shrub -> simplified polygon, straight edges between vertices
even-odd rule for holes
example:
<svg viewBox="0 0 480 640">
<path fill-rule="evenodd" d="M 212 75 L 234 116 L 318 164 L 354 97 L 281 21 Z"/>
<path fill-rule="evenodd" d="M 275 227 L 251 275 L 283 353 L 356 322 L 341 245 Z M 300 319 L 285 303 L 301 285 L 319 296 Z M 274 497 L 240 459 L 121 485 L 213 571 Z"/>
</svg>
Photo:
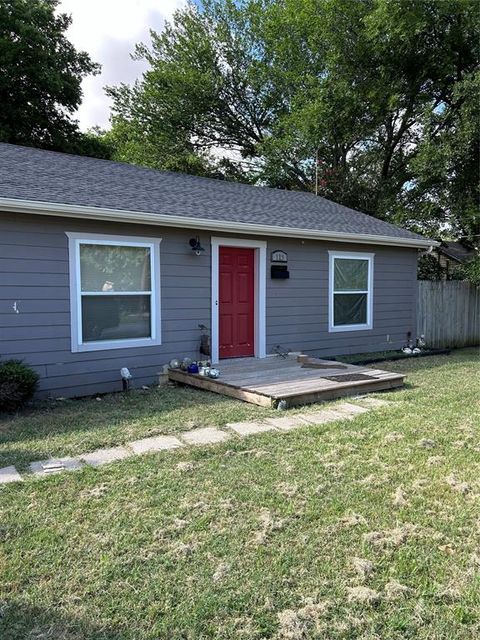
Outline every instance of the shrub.
<svg viewBox="0 0 480 640">
<path fill-rule="evenodd" d="M 18 360 L 11 359 L 0 363 L 0 411 L 5 411 L 9 412 L 17 410 L 19 408 L 32 398 L 38 386 L 39 376 L 32 368 Z"/>
<path fill-rule="evenodd" d="M 447 274 L 446 269 L 440 265 L 436 256 L 429 254 L 424 254 L 419 257 L 418 262 L 418 267 L 417 276 L 418 280 L 430 280 L 435 281 L 445 279 Z"/>
</svg>

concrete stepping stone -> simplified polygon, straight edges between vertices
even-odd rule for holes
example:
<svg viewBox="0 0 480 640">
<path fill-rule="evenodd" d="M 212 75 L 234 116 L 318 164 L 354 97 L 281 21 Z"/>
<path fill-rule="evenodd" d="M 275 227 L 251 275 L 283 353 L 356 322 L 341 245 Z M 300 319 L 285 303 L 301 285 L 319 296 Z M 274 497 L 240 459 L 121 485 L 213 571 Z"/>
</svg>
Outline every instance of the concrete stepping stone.
<svg viewBox="0 0 480 640">
<path fill-rule="evenodd" d="M 243 436 L 251 435 L 265 432 L 275 430 L 275 426 L 273 424 L 250 422 L 242 422 L 238 423 L 229 423 L 225 426 L 235 431 L 238 435 Z"/>
<path fill-rule="evenodd" d="M 43 476 L 52 475 L 66 471 L 72 471 L 80 469 L 84 464 L 77 458 L 65 457 L 63 458 L 58 458 L 32 462 L 29 466 L 32 473 L 38 476 Z"/>
<path fill-rule="evenodd" d="M 114 448 L 100 449 L 80 456 L 83 461 L 88 464 L 95 467 L 128 457 L 134 454 L 133 452 L 128 450 L 124 447 L 112 447 Z"/>
<path fill-rule="evenodd" d="M 14 482 L 23 481 L 23 479 L 18 472 L 14 466 L 9 466 L 0 469 L 0 484 L 5 484 Z"/>
<path fill-rule="evenodd" d="M 219 443 L 228 439 L 229 435 L 223 431 L 210 427 L 205 427 L 207 428 L 194 429 L 190 431 L 180 434 L 182 438 L 187 444 L 198 445 Z"/>
<path fill-rule="evenodd" d="M 128 443 L 128 446 L 131 447 L 135 454 L 142 454 L 154 451 L 167 450 L 185 446 L 178 438 L 171 436 L 159 436 L 155 437 L 150 437 Z"/>
<path fill-rule="evenodd" d="M 288 431 L 311 423 L 305 416 L 301 415 L 296 415 L 294 416 L 287 416 L 279 418 L 266 418 L 266 422 L 276 428 L 284 431 Z"/>
</svg>

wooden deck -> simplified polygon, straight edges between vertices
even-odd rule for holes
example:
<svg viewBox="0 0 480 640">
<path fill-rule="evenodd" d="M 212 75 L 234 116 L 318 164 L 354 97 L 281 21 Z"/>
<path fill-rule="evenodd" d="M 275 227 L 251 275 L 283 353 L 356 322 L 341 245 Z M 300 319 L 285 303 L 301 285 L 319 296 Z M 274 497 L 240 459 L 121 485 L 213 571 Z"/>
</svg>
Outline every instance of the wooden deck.
<svg viewBox="0 0 480 640">
<path fill-rule="evenodd" d="M 247 358 L 224 360 L 219 363 L 220 378 L 216 380 L 174 369 L 169 371 L 169 380 L 232 397 L 261 406 L 277 406 L 280 401 L 285 401 L 287 407 L 301 405 L 353 395 L 385 390 L 403 386 L 405 375 L 369 368 L 322 360 L 316 360 L 313 368 L 302 366 L 294 356 L 283 357 L 276 356 L 263 359 Z"/>
</svg>

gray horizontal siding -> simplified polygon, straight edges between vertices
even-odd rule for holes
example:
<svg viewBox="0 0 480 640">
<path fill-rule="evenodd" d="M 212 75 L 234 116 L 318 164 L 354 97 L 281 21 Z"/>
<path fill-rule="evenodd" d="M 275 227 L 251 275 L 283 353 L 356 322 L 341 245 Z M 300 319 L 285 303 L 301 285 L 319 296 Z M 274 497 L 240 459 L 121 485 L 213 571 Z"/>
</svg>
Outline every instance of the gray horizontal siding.
<svg viewBox="0 0 480 640">
<path fill-rule="evenodd" d="M 192 256 L 188 244 L 192 232 L 160 229 L 156 227 L 94 223 L 77 220 L 27 216 L 0 213 L 0 357 L 20 357 L 37 369 L 41 376 L 41 394 L 68 395 L 92 394 L 117 390 L 121 387 L 119 369 L 125 365 L 130 368 L 137 386 L 155 381 L 156 373 L 173 357 L 198 355 L 199 334 L 198 323 L 210 325 L 210 258 Z M 162 332 L 162 344 L 158 346 L 79 353 L 70 353 L 70 317 L 68 243 L 65 231 L 160 237 Z M 13 306 L 16 301 L 19 313 L 14 313 Z"/>
<path fill-rule="evenodd" d="M 68 274 L 68 265 L 63 261 L 55 261 L 43 259 L 21 258 L 16 257 L 14 258 L 0 258 L 0 271 L 3 275 L 24 273 L 35 274 Z"/>
<path fill-rule="evenodd" d="M 173 357 L 198 356 L 199 334 L 198 324 L 210 325 L 210 239 L 206 233 L 201 234 L 202 245 L 208 250 L 198 258 L 190 252 L 188 241 L 194 232 L 139 225 L 117 224 L 0 213 L 0 357 L 21 357 L 41 374 L 41 395 L 52 394 L 56 396 L 85 395 L 119 390 L 119 369 L 125 365 L 131 370 L 136 386 L 153 382 L 158 371 Z M 402 345 L 407 331 L 415 331 L 415 309 L 416 250 L 283 239 L 268 239 L 268 260 L 271 250 L 282 249 L 288 253 L 291 278 L 286 281 L 270 280 L 270 262 L 267 266 L 267 353 L 278 344 L 296 350 L 329 355 L 375 350 Z M 65 231 L 153 237 L 160 237 L 162 342 L 160 346 L 77 353 L 70 353 L 70 318 L 68 245 Z M 328 253 L 329 249 L 375 252 L 374 326 L 371 331 L 328 333 Z M 15 302 L 19 313 L 12 308 Z"/>
<path fill-rule="evenodd" d="M 400 347 L 405 341 L 407 331 L 415 332 L 416 295 L 415 291 L 417 250 L 389 247 L 306 241 L 284 240 L 273 240 L 268 249 L 281 249 L 288 253 L 289 280 L 267 280 L 267 303 L 268 307 L 267 322 L 267 349 L 272 350 L 276 345 L 318 355 L 335 355 Z M 374 253 L 374 288 L 373 329 L 364 331 L 328 333 L 328 254 L 329 250 Z"/>
</svg>

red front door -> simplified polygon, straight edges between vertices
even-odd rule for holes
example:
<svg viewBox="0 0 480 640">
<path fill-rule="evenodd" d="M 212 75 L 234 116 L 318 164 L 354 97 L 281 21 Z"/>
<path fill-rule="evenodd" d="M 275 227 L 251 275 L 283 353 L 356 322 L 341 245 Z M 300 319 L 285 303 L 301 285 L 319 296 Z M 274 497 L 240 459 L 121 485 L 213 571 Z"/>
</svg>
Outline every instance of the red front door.
<svg viewBox="0 0 480 640">
<path fill-rule="evenodd" d="M 254 249 L 231 247 L 220 247 L 219 256 L 219 357 L 224 358 L 254 356 L 254 310 L 255 306 L 254 291 Z"/>
</svg>

